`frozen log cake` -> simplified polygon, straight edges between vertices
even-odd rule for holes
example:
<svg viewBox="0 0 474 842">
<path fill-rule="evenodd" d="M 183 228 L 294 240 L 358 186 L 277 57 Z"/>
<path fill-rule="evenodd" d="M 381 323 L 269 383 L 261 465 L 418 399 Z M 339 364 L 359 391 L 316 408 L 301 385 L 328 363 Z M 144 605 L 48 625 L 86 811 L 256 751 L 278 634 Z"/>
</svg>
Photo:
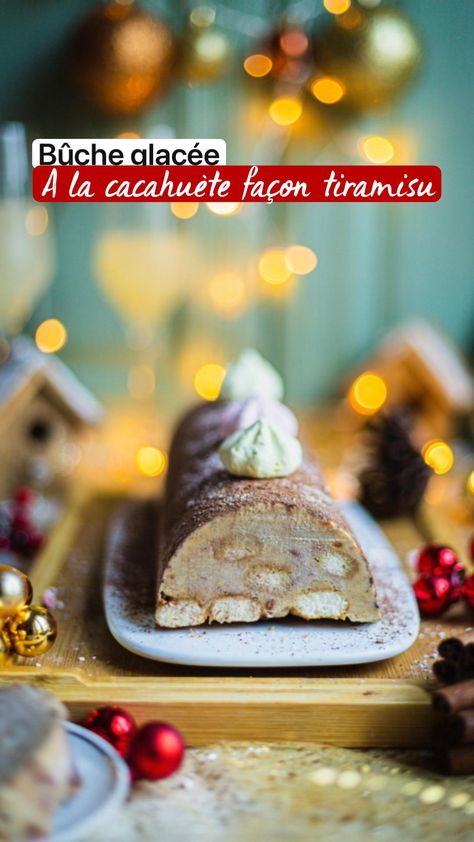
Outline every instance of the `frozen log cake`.
<svg viewBox="0 0 474 842">
<path fill-rule="evenodd" d="M 317 463 L 307 452 L 297 459 L 302 447 L 294 437 L 288 449 L 288 433 L 261 418 L 272 413 L 267 395 L 264 402 L 255 399 L 201 405 L 189 413 L 178 427 L 172 443 L 160 539 L 156 623 L 163 627 L 186 627 L 213 621 L 220 623 L 253 622 L 263 618 L 279 618 L 292 614 L 310 620 L 325 618 L 371 623 L 379 618 L 372 580 L 364 554 L 325 485 Z M 266 458 L 259 461 L 279 466 L 275 472 L 257 469 L 252 456 L 263 451 Z M 287 476 L 281 466 L 282 441 L 288 458 Z M 286 408 L 273 402 L 281 426 Z M 240 418 L 252 421 L 252 413 L 258 420 L 242 431 Z M 235 431 L 222 443 L 229 431 L 229 420 Z"/>
</svg>

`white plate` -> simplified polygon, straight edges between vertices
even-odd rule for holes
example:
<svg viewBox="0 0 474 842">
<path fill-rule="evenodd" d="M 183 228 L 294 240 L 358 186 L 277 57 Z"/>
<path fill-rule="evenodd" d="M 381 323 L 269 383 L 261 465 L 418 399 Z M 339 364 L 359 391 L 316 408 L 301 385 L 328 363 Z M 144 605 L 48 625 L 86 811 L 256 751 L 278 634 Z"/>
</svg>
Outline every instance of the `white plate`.
<svg viewBox="0 0 474 842">
<path fill-rule="evenodd" d="M 175 630 L 157 629 L 153 619 L 153 596 L 155 589 L 150 563 L 142 556 L 143 566 L 134 565 L 132 577 L 125 567 L 126 557 L 123 552 L 109 554 L 104 577 L 104 599 L 107 622 L 112 635 L 123 647 L 146 658 L 173 663 L 206 667 L 257 667 L 262 668 L 348 665 L 383 660 L 402 653 L 412 645 L 419 632 L 419 614 L 412 588 L 393 549 L 376 523 L 357 503 L 344 504 L 344 512 L 368 559 L 374 579 L 381 615 L 380 621 L 369 624 L 354 624 L 349 622 L 319 621 L 310 622 L 294 618 L 245 624 L 214 625 Z"/>
<path fill-rule="evenodd" d="M 57 809 L 54 819 L 53 834 L 48 842 L 75 842 L 94 832 L 113 815 L 127 797 L 130 785 L 128 767 L 111 745 L 88 730 L 72 723 L 65 723 L 75 766 L 80 779 L 80 786 L 73 796 Z"/>
</svg>

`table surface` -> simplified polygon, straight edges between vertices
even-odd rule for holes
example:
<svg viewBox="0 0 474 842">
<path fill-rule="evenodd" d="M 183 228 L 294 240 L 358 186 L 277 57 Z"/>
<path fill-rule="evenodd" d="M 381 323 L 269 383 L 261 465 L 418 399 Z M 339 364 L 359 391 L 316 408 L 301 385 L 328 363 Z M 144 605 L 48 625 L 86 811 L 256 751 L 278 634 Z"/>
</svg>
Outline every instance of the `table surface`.
<svg viewBox="0 0 474 842">
<path fill-rule="evenodd" d="M 474 827 L 474 777 L 445 779 L 432 770 L 432 760 L 427 752 L 359 751 L 321 746 L 256 744 L 216 745 L 188 751 L 182 770 L 167 780 L 155 783 L 140 783 L 134 787 L 131 799 L 107 828 L 107 842 L 153 842 L 160 839 L 172 842 L 242 842 L 291 840 L 295 842 L 323 839 L 327 842 L 366 842 L 370 840 L 398 842 L 401 831 L 408 842 L 436 842 L 443 839 L 463 841 L 472 838 Z M 104 834 L 99 831 L 87 842 L 103 842 Z"/>
</svg>

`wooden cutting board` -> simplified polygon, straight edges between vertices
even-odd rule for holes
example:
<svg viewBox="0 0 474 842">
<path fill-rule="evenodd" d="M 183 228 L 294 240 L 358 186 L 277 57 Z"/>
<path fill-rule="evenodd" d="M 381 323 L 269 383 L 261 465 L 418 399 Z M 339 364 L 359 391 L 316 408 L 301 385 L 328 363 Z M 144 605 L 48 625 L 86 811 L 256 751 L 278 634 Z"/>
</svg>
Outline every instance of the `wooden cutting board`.
<svg viewBox="0 0 474 842">
<path fill-rule="evenodd" d="M 97 705 L 114 703 L 127 706 L 139 721 L 156 718 L 169 720 L 182 730 L 189 744 L 200 745 L 221 740 L 318 741 L 346 747 L 419 746 L 428 745 L 432 723 L 429 690 L 433 683 L 430 669 L 439 636 L 465 627 L 469 620 L 462 613 L 444 621 L 423 622 L 420 637 L 408 652 L 386 662 L 343 668 L 292 670 L 216 671 L 162 664 L 142 659 L 121 648 L 110 635 L 104 619 L 101 596 L 103 546 L 109 520 L 119 501 L 117 497 L 85 495 L 73 502 L 56 528 L 32 572 L 36 601 L 47 586 L 55 584 L 62 606 L 55 611 L 59 625 L 58 641 L 50 653 L 37 661 L 17 660 L 1 669 L 0 684 L 14 681 L 31 682 L 51 690 L 69 706 L 72 716 L 78 720 Z M 402 558 L 426 539 L 419 526 L 404 518 L 385 525 L 385 531 Z"/>
</svg>

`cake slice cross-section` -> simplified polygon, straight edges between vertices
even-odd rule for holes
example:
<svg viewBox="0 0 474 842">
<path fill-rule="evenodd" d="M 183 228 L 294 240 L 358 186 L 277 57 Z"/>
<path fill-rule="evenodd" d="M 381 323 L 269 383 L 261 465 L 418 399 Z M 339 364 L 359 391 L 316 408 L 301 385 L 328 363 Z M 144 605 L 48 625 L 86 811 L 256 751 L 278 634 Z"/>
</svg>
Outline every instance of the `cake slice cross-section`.
<svg viewBox="0 0 474 842">
<path fill-rule="evenodd" d="M 276 479 L 252 479 L 233 476 L 224 469 L 219 454 L 225 417 L 225 402 L 200 406 L 188 414 L 178 427 L 172 443 L 159 546 L 156 622 L 159 626 L 174 628 L 192 626 L 214 621 L 220 623 L 253 622 L 263 618 L 280 618 L 290 614 L 309 620 L 328 619 L 371 622 L 380 618 L 374 589 L 366 558 L 337 505 L 329 494 L 316 461 L 306 452 L 301 466 L 289 476 Z"/>
<path fill-rule="evenodd" d="M 0 840 L 11 842 L 21 842 L 50 836 L 54 811 L 73 791 L 78 784 L 78 779 L 74 769 L 63 721 L 67 712 L 62 704 L 50 694 L 27 685 L 9 685 L 0 688 Z"/>
</svg>

